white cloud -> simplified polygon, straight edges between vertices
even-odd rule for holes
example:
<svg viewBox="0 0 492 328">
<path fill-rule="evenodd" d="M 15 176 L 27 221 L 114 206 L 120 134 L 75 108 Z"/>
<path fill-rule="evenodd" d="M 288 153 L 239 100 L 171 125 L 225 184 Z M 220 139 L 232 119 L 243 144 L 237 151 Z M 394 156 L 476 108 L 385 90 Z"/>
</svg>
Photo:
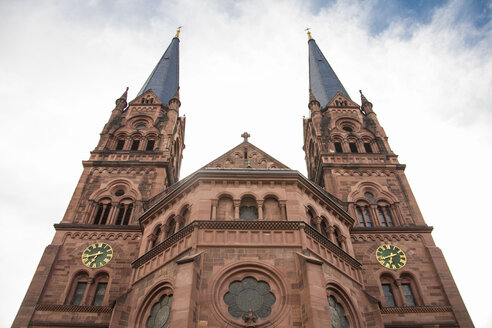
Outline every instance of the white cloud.
<svg viewBox="0 0 492 328">
<path fill-rule="evenodd" d="M 108 7 L 105 2 L 92 1 L 89 6 L 74 2 L 17 2 L 0 5 L 3 18 L 0 22 L 0 57 L 2 113 L 0 142 L 4 156 L 0 164 L 2 171 L 1 204 L 2 230 L 15 232 L 3 238 L 1 249 L 19 247 L 7 260 L 16 271 L 15 279 L 8 271 L 2 271 L 1 289 L 7 297 L 0 299 L 0 326 L 10 325 L 45 246 L 53 234 L 51 225 L 61 219 L 81 172 L 81 162 L 96 145 L 98 136 L 114 105 L 114 101 L 128 84 L 131 96 L 135 96 L 174 34 L 176 25 L 184 25 L 181 37 L 181 112 L 187 115 L 186 140 L 182 178 L 241 142 L 240 134 L 246 130 L 252 134 L 250 141 L 292 168 L 305 172 L 304 155 L 302 151 L 302 115 L 308 115 L 307 44 L 304 28 L 311 27 L 315 39 L 353 99 L 358 101 L 358 89 L 362 89 L 374 107 L 401 162 L 408 164 L 407 175 L 425 218 L 436 229 L 433 235 L 445 255 L 476 326 L 492 326 L 492 319 L 482 296 L 492 293 L 490 286 L 470 277 L 471 270 L 486 265 L 476 249 L 487 249 L 485 233 L 491 226 L 487 200 L 490 177 L 483 173 L 491 159 L 491 100 L 488 94 L 492 87 L 491 26 L 476 28 L 469 22 L 456 20 L 463 2 L 455 1 L 437 11 L 429 25 L 393 22 L 390 29 L 375 36 L 370 34 L 368 26 L 371 2 L 339 2 L 320 9 L 300 1 L 204 1 L 153 1 L 150 9 L 131 1 Z"/>
</svg>

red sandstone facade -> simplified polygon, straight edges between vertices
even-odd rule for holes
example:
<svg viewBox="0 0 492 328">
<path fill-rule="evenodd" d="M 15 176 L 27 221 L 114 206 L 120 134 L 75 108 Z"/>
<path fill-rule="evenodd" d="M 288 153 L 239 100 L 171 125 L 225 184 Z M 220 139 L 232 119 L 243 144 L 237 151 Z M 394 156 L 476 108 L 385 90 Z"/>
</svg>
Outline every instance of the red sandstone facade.
<svg viewBox="0 0 492 328">
<path fill-rule="evenodd" d="M 361 107 L 340 91 L 323 107 L 312 92 L 309 105 L 311 116 L 304 120 L 304 145 L 309 178 L 289 168 L 248 142 L 246 133 L 244 142 L 183 180 L 179 180 L 179 171 L 184 145 L 185 118 L 179 116 L 180 101 L 177 88 L 167 103 L 151 90 L 144 91 L 127 105 L 126 94 L 119 98 L 98 144 L 88 160 L 62 222 L 55 225 L 56 232 L 53 241 L 46 249 L 12 327 L 400 327 L 474 327 L 441 252 L 431 238 L 432 228 L 426 225 L 404 174 L 404 168 L 390 148 L 385 134 L 370 103 L 363 95 Z M 110 244 L 114 252 L 112 260 L 100 268 L 88 268 L 80 259 L 85 248 L 97 242 Z M 385 268 L 376 259 L 376 249 L 383 244 L 396 245 L 407 255 L 407 264 L 398 270 Z"/>
</svg>

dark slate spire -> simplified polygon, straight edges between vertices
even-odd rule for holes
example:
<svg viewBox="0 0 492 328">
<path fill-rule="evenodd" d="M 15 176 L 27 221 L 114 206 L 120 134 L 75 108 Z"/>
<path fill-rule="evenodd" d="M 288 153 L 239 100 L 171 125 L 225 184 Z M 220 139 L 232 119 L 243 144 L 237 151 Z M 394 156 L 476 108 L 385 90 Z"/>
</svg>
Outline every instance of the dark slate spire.
<svg viewBox="0 0 492 328">
<path fill-rule="evenodd" d="M 339 92 L 350 99 L 348 94 L 332 68 L 317 45 L 314 39 L 310 38 L 312 34 L 308 33 L 309 41 L 308 40 L 309 54 L 309 76 L 310 88 L 315 97 L 320 103 L 322 107 L 326 106 L 329 101 Z"/>
<path fill-rule="evenodd" d="M 179 83 L 179 31 L 171 42 L 169 46 L 150 75 L 137 96 L 137 97 L 149 90 L 152 90 L 157 97 L 163 102 L 166 106 L 176 93 L 178 89 Z"/>
</svg>

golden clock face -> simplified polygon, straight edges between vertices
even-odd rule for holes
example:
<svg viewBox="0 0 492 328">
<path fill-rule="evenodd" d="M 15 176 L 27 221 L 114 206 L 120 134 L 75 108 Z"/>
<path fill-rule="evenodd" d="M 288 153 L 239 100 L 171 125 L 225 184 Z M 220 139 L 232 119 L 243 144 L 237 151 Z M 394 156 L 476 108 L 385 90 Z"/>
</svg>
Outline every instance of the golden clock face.
<svg viewBox="0 0 492 328">
<path fill-rule="evenodd" d="M 89 246 L 83 251 L 82 256 L 82 261 L 84 265 L 90 268 L 99 268 L 105 265 L 112 259 L 113 255 L 113 251 L 112 247 L 108 244 L 103 242 L 98 242 Z"/>
<path fill-rule="evenodd" d="M 396 270 L 401 268 L 405 266 L 407 259 L 405 253 L 397 246 L 389 244 L 383 244 L 377 248 L 376 253 L 376 258 L 379 263 L 383 266 L 387 268 Z"/>
</svg>

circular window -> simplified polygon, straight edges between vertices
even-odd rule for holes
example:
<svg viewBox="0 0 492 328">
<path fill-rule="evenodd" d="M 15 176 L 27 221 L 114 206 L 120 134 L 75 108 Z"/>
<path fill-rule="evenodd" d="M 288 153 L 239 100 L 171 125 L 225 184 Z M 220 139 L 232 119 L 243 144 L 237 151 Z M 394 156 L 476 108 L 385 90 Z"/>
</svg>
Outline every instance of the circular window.
<svg viewBox="0 0 492 328">
<path fill-rule="evenodd" d="M 374 197 L 374 195 L 370 192 L 365 192 L 364 196 L 368 199 L 373 199 Z"/>
<path fill-rule="evenodd" d="M 344 126 L 342 129 L 345 131 L 349 132 L 353 132 L 353 129 L 352 128 L 348 126 Z"/>
<path fill-rule="evenodd" d="M 115 193 L 116 196 L 123 196 L 125 193 L 125 191 L 121 189 L 118 189 Z"/>
<path fill-rule="evenodd" d="M 240 281 L 235 281 L 230 284 L 228 292 L 224 296 L 224 301 L 227 305 L 229 314 L 236 318 L 241 318 L 245 319 L 250 310 L 253 315 L 262 318 L 268 317 L 271 313 L 271 307 L 276 301 L 275 295 L 271 292 L 269 284 L 262 281 L 258 281 L 252 277 L 247 277 Z"/>
<path fill-rule="evenodd" d="M 137 130 L 142 130 L 146 128 L 146 125 L 142 124 L 138 124 L 136 127 Z"/>
</svg>

